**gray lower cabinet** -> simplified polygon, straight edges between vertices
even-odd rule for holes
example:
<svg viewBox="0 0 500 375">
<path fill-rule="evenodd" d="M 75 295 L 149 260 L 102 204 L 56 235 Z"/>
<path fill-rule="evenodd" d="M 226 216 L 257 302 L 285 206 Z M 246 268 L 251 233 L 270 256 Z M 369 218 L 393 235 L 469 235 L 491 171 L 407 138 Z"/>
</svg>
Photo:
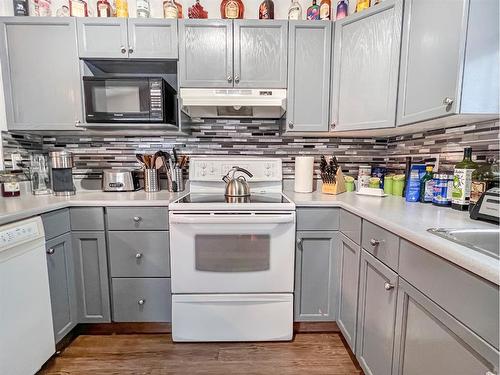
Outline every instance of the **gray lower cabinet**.
<svg viewBox="0 0 500 375">
<path fill-rule="evenodd" d="M 332 130 L 339 131 L 395 127 L 397 93 L 402 13 L 402 0 L 387 0 L 378 5 L 335 22 L 335 35 L 332 70 L 331 114 Z"/>
<path fill-rule="evenodd" d="M 34 17 L 2 17 L 0 21 L 0 54 L 5 100 L 7 127 L 10 131 L 21 130 L 75 130 L 75 124 L 82 121 L 83 116 L 76 34 L 76 18 Z"/>
<path fill-rule="evenodd" d="M 329 118 L 328 113 L 330 89 L 331 56 L 332 40 L 332 22 L 322 21 L 312 23 L 308 21 L 289 21 L 288 53 L 288 78 L 286 130 L 303 132 L 312 131 L 329 131 Z"/>
<path fill-rule="evenodd" d="M 171 289 L 170 278 L 112 278 L 113 292 L 113 321 L 118 322 L 171 322 Z"/>
<path fill-rule="evenodd" d="M 47 263 L 48 269 L 50 292 L 53 321 L 55 341 L 58 342 L 78 324 L 78 313 L 76 297 L 76 290 L 74 274 L 74 263 L 71 234 L 69 232 L 52 239 L 46 242 Z"/>
<path fill-rule="evenodd" d="M 499 46 L 498 20 L 499 8 L 499 0 L 470 0 L 436 1 L 405 0 L 401 55 L 401 61 L 397 113 L 397 125 L 404 125 L 461 113 L 485 114 L 498 114 L 500 105 L 499 100 L 499 66 L 498 62 Z"/>
<path fill-rule="evenodd" d="M 294 296 L 295 304 L 294 321 L 335 321 L 337 312 L 337 275 L 338 253 L 337 249 L 338 237 L 338 232 L 330 231 L 299 231 L 297 234 L 297 240 L 295 274 L 295 292 Z"/>
<path fill-rule="evenodd" d="M 366 375 L 386 375 L 391 374 L 396 312 L 397 282 L 397 274 L 366 251 L 362 249 L 361 260 L 357 326 L 356 353 L 357 358 Z"/>
<path fill-rule="evenodd" d="M 353 352 L 355 352 L 356 328 L 356 324 L 358 300 L 358 290 L 359 272 L 361 251 L 360 246 L 355 243 L 341 232 L 340 236 L 339 259 L 339 287 L 338 308 L 337 323 L 345 339 Z"/>
<path fill-rule="evenodd" d="M 72 237 L 75 261 L 75 272 L 78 301 L 79 315 L 79 321 L 82 323 L 105 322 L 110 322 L 110 297 L 108 275 L 108 270 L 106 244 L 104 231 L 73 231 Z"/>
<path fill-rule="evenodd" d="M 187 19 L 185 20 L 179 20 L 179 82 L 181 87 L 233 87 L 233 24 L 231 20 L 211 20 Z"/>
<path fill-rule="evenodd" d="M 285 20 L 233 20 L 234 69 L 234 88 L 286 88 L 287 80 L 287 44 L 288 22 Z"/>
<path fill-rule="evenodd" d="M 419 291 L 400 277 L 399 281 L 397 322 L 396 329 L 398 333 L 394 353 L 394 366 L 392 374 L 407 375 L 439 375 L 443 374 L 464 375 L 478 374 L 485 375 L 498 374 L 499 366 L 499 353 L 491 346 Z"/>
</svg>

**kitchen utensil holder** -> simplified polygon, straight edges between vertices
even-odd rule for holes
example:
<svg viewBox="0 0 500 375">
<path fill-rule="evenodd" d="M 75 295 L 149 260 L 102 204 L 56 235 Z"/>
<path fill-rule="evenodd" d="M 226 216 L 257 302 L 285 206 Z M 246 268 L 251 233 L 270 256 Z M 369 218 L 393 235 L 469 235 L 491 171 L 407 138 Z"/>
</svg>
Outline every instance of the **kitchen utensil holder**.
<svg viewBox="0 0 500 375">
<path fill-rule="evenodd" d="M 176 169 L 175 170 L 175 177 L 177 184 L 177 192 L 185 191 L 184 190 L 185 186 L 184 185 L 183 174 L 183 170 L 178 168 Z"/>
<path fill-rule="evenodd" d="M 333 183 L 330 182 L 328 183 L 323 182 L 322 187 L 322 193 L 327 194 L 335 195 L 340 194 L 346 192 L 345 179 L 343 174 L 340 168 L 339 167 L 335 176 L 335 182 Z"/>
<path fill-rule="evenodd" d="M 158 170 L 156 169 L 144 169 L 144 190 L 147 192 L 156 192 L 160 191 L 159 177 Z"/>
</svg>

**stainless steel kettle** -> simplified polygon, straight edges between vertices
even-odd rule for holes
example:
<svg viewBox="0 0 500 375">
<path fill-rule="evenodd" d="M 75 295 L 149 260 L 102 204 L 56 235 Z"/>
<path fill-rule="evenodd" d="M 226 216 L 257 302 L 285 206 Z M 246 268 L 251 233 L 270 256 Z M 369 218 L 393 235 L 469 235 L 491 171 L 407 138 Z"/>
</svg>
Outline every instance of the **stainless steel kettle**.
<svg viewBox="0 0 500 375">
<path fill-rule="evenodd" d="M 250 195 L 250 189 L 249 185 L 244 176 L 239 176 L 235 179 L 235 172 L 242 172 L 246 174 L 250 177 L 254 177 L 248 170 L 235 166 L 221 179 L 226 182 L 225 197 L 245 197 Z"/>
</svg>

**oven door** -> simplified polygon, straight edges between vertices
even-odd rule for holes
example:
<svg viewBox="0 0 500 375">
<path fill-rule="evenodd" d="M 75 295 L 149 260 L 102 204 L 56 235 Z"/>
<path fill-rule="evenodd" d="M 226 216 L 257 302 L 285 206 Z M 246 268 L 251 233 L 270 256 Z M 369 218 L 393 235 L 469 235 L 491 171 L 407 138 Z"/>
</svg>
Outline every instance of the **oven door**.
<svg viewBox="0 0 500 375">
<path fill-rule="evenodd" d="M 151 97 L 149 80 L 146 78 L 107 78 L 83 77 L 84 89 L 86 122 L 90 123 L 94 122 L 150 122 Z"/>
<path fill-rule="evenodd" d="M 293 292 L 295 240 L 295 212 L 241 212 L 237 213 L 219 212 L 190 213 L 173 211 L 169 213 L 172 287 L 172 293 L 289 293 Z"/>
</svg>

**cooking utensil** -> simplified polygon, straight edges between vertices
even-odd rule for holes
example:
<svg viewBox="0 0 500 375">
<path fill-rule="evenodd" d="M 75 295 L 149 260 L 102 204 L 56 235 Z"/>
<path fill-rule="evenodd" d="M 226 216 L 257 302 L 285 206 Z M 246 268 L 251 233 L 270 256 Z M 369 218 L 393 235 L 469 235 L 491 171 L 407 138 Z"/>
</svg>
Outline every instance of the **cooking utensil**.
<svg viewBox="0 0 500 375">
<path fill-rule="evenodd" d="M 254 176 L 247 170 L 234 165 L 227 173 L 222 179 L 226 183 L 225 196 L 234 197 L 242 197 L 250 195 L 250 188 L 244 176 L 239 176 L 235 179 L 235 172 L 242 172 L 246 174 L 250 177 Z M 230 178 L 229 175 L 233 172 Z"/>
</svg>

